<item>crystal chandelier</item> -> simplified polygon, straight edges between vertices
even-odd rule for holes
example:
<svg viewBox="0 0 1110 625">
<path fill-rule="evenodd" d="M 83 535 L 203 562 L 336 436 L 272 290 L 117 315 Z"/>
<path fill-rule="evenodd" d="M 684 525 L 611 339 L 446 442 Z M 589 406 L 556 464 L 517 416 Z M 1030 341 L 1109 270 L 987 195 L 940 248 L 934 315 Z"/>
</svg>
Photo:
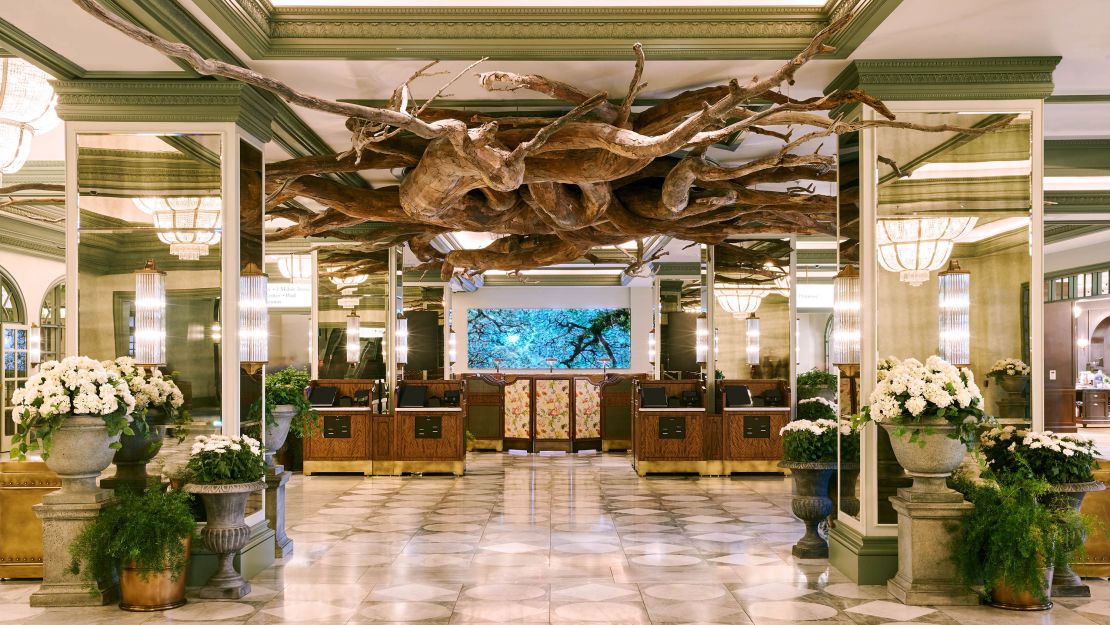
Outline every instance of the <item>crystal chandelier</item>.
<svg viewBox="0 0 1110 625">
<path fill-rule="evenodd" d="M 759 364 L 760 360 L 760 321 L 753 311 L 746 320 L 746 361 L 748 365 L 754 366 Z"/>
<path fill-rule="evenodd" d="M 707 317 L 703 314 L 697 317 L 696 322 L 695 345 L 695 352 L 696 362 L 700 365 L 707 364 L 709 335 Z"/>
<path fill-rule="evenodd" d="M 171 254 L 183 260 L 196 260 L 209 253 L 209 246 L 218 244 L 221 236 L 221 201 L 219 197 L 148 197 L 132 199 L 136 206 L 144 212 L 152 216 L 154 226 L 158 231 L 158 239 L 169 245 Z"/>
<path fill-rule="evenodd" d="M 832 345 L 831 354 L 833 364 L 838 366 L 847 365 L 858 365 L 860 361 L 860 342 L 861 338 L 860 315 L 860 275 L 854 266 L 846 265 L 833 279 L 834 300 Z"/>
<path fill-rule="evenodd" d="M 143 268 L 135 271 L 135 307 L 134 357 L 137 365 L 148 367 L 155 367 L 166 364 L 166 291 L 165 287 L 166 273 L 157 269 L 154 260 L 150 259 Z"/>
<path fill-rule="evenodd" d="M 725 311 L 730 313 L 736 318 L 741 319 L 754 312 L 758 309 L 764 297 L 768 294 L 767 290 L 753 286 L 729 285 L 715 287 L 715 293 L 718 303 Z"/>
<path fill-rule="evenodd" d="M 395 348 L 396 362 L 401 365 L 407 364 L 408 359 L 409 341 L 407 317 L 399 316 L 396 321 Z"/>
<path fill-rule="evenodd" d="M 358 274 L 342 277 L 334 276 L 330 277 L 331 282 L 337 287 L 341 289 L 345 289 L 352 288 L 363 283 L 368 279 L 368 275 L 364 274 Z"/>
<path fill-rule="evenodd" d="M 945 266 L 951 254 L 955 240 L 973 228 L 977 221 L 977 217 L 937 217 L 931 218 L 882 219 L 876 222 L 876 238 L 879 264 L 884 270 L 900 273 L 900 281 L 918 286 L 928 279 L 930 272 L 938 270 Z"/>
<path fill-rule="evenodd" d="M 298 280 L 312 278 L 312 256 L 307 254 L 289 254 L 278 257 L 277 262 L 278 269 L 283 278 L 291 280 Z"/>
<path fill-rule="evenodd" d="M 0 58 L 0 174 L 9 174 L 17 171 L 26 163 L 33 137 L 53 129 L 59 122 L 54 109 L 56 98 L 47 74 L 21 58 Z"/>
<path fill-rule="evenodd" d="M 939 330 L 940 356 L 951 364 L 966 365 L 970 363 L 970 273 L 961 269 L 959 263 L 953 259 L 944 271 L 938 274 L 939 300 Z"/>
<path fill-rule="evenodd" d="M 361 330 L 361 319 L 353 309 L 348 316 L 346 322 L 346 358 L 348 363 L 353 364 L 360 362 L 361 350 L 360 334 Z"/>
<path fill-rule="evenodd" d="M 267 297 L 268 277 L 256 263 L 248 262 L 240 274 L 239 311 L 239 360 L 245 371 L 251 375 L 256 374 L 268 360 L 268 314 Z"/>
</svg>

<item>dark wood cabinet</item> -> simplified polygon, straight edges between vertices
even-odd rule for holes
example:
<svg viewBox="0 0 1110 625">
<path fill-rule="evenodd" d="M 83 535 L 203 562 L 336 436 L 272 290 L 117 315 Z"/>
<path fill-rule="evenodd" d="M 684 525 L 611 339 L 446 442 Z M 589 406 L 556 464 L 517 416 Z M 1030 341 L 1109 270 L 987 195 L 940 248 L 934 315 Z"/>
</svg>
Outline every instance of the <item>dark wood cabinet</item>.
<svg viewBox="0 0 1110 625">
<path fill-rule="evenodd" d="M 1110 412 L 1108 412 L 1108 399 L 1110 399 L 1110 391 L 1102 390 L 1083 389 L 1076 392 L 1076 399 L 1079 404 L 1079 423 L 1083 425 L 1095 423 L 1103 424 L 1110 423 Z"/>
</svg>

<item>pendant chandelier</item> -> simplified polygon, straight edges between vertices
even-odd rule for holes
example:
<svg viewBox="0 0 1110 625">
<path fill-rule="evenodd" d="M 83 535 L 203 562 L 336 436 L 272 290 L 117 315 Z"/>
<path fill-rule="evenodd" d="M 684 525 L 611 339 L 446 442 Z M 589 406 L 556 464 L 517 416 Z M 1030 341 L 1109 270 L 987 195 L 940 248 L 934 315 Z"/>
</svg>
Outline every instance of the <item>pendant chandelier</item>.
<svg viewBox="0 0 1110 625">
<path fill-rule="evenodd" d="M 454 330 L 448 332 L 448 360 L 450 365 L 456 364 L 457 360 L 457 334 Z"/>
<path fill-rule="evenodd" d="M 334 276 L 330 277 L 330 281 L 337 287 L 341 289 L 345 289 L 352 288 L 365 282 L 368 278 L 368 274 L 358 274 L 354 275 L 341 277 Z"/>
<path fill-rule="evenodd" d="M 741 319 L 756 311 L 762 303 L 762 299 L 768 294 L 767 290 L 755 286 L 733 285 L 715 286 L 715 295 L 719 305 L 727 312 L 731 313 L 736 318 Z"/>
<path fill-rule="evenodd" d="M 916 287 L 928 280 L 930 272 L 938 270 L 945 266 L 951 254 L 955 240 L 973 228 L 978 220 L 974 217 L 935 217 L 931 218 L 882 219 L 876 222 L 876 238 L 879 264 L 884 270 L 900 273 L 900 281 Z"/>
<path fill-rule="evenodd" d="M 860 276 L 854 265 L 846 265 L 833 279 L 834 302 L 833 313 L 833 327 L 831 355 L 833 364 L 839 366 L 860 364 L 860 343 L 861 337 L 860 314 Z"/>
<path fill-rule="evenodd" d="M 253 375 L 259 372 L 268 359 L 268 310 L 267 299 L 268 277 L 256 263 L 248 262 L 240 274 L 239 311 L 239 353 L 241 365 L 248 374 Z"/>
<path fill-rule="evenodd" d="M 59 122 L 54 109 L 56 98 L 46 73 L 20 58 L 0 58 L 0 174 L 11 174 L 22 168 L 28 157 L 32 140 L 35 135 L 44 133 L 56 127 Z"/>
<path fill-rule="evenodd" d="M 940 350 L 940 356 L 950 363 L 957 365 L 968 365 L 970 361 L 970 273 L 961 269 L 959 263 L 953 259 L 944 271 L 938 274 L 939 300 L 939 317 L 938 321 Z"/>
<path fill-rule="evenodd" d="M 760 320 L 752 312 L 746 321 L 746 361 L 748 365 L 753 366 L 758 365 L 760 361 Z"/>
<path fill-rule="evenodd" d="M 409 344 L 408 339 L 408 327 L 407 318 L 399 315 L 396 321 L 395 348 L 396 362 L 400 365 L 407 365 Z"/>
<path fill-rule="evenodd" d="M 277 257 L 277 263 L 278 269 L 283 278 L 290 280 L 298 280 L 307 279 L 312 277 L 312 256 L 307 254 L 290 254 Z"/>
<path fill-rule="evenodd" d="M 144 212 L 152 216 L 154 226 L 158 231 L 158 239 L 169 245 L 171 254 L 183 260 L 196 260 L 208 254 L 210 245 L 218 244 L 221 237 L 221 211 L 222 203 L 220 197 L 149 197 L 132 199 L 136 206 Z"/>
<path fill-rule="evenodd" d="M 695 347 L 695 355 L 697 364 L 702 365 L 707 364 L 708 348 L 708 325 L 706 316 L 703 314 L 696 318 Z"/>
<path fill-rule="evenodd" d="M 348 316 L 346 322 L 346 359 L 349 364 L 355 364 L 360 361 L 361 351 L 361 319 L 353 309 Z"/>
<path fill-rule="evenodd" d="M 134 357 L 137 365 L 147 367 L 156 367 L 166 364 L 166 290 L 165 285 L 166 273 L 158 270 L 153 259 L 149 259 L 143 268 L 135 271 L 135 294 Z"/>
</svg>

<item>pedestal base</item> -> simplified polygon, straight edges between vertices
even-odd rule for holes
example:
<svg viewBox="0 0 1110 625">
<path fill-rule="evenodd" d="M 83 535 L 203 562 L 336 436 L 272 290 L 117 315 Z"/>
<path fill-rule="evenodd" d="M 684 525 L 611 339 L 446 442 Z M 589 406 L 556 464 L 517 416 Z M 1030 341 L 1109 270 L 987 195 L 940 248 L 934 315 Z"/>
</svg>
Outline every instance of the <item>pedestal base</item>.
<svg viewBox="0 0 1110 625">
<path fill-rule="evenodd" d="M 247 595 L 251 592 L 251 584 L 245 580 L 237 584 L 226 586 L 214 586 L 210 584 L 202 587 L 198 591 L 198 597 L 205 599 L 232 600 L 237 600 Z"/>
<path fill-rule="evenodd" d="M 958 520 L 973 506 L 955 491 L 930 490 L 926 492 L 909 488 L 899 489 L 898 495 L 889 499 L 898 515 L 898 547 L 899 565 L 897 575 L 887 583 L 888 591 L 901 602 L 908 605 L 979 605 L 978 596 L 958 581 L 955 565 L 951 559 L 951 536 L 947 528 Z"/>
<path fill-rule="evenodd" d="M 283 465 L 275 465 L 270 469 L 268 469 L 265 477 L 266 485 L 266 494 L 265 501 L 267 521 L 275 533 L 275 558 L 284 558 L 293 554 L 294 548 L 294 542 L 285 532 L 285 491 L 286 485 L 290 478 L 290 474 L 284 470 Z"/>
<path fill-rule="evenodd" d="M 1091 590 L 1089 586 L 1080 582 L 1079 584 L 1053 585 L 1051 588 L 1051 596 L 1055 598 L 1087 598 L 1091 597 Z"/>
<path fill-rule="evenodd" d="M 95 589 L 91 589 L 84 577 L 69 572 L 70 557 L 69 547 L 85 527 L 97 517 L 102 509 L 114 503 L 111 492 L 104 490 L 94 490 L 89 492 L 71 493 L 60 491 L 45 496 L 42 503 L 34 506 L 34 512 L 43 522 L 43 582 L 39 590 L 30 596 L 31 607 L 77 607 L 106 605 L 118 599 L 118 589 L 115 580 L 100 580 Z"/>
</svg>

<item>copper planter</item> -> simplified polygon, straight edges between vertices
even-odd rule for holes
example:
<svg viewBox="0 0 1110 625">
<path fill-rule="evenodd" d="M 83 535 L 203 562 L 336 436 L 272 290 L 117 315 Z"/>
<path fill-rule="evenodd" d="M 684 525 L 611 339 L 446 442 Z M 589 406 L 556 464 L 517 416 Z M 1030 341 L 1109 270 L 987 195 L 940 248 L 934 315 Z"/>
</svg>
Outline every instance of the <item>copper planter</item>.
<svg viewBox="0 0 1110 625">
<path fill-rule="evenodd" d="M 1049 567 L 1043 570 L 1045 577 L 1043 584 L 1044 592 L 1044 597 L 1038 597 L 1036 593 L 1031 591 L 1017 591 L 1002 582 L 998 584 L 991 590 L 990 605 L 995 607 L 1012 610 L 1027 611 L 1040 611 L 1052 609 L 1053 605 L 1051 598 L 1052 590 L 1053 568 Z"/>
<path fill-rule="evenodd" d="M 124 610 L 138 612 L 163 611 L 179 607 L 186 603 L 187 564 L 191 538 L 187 537 L 183 540 L 186 557 L 186 567 L 181 570 L 175 580 L 169 568 L 158 571 L 144 571 L 132 566 L 124 566 L 120 572 L 120 591 L 121 595 L 120 608 Z"/>
</svg>

